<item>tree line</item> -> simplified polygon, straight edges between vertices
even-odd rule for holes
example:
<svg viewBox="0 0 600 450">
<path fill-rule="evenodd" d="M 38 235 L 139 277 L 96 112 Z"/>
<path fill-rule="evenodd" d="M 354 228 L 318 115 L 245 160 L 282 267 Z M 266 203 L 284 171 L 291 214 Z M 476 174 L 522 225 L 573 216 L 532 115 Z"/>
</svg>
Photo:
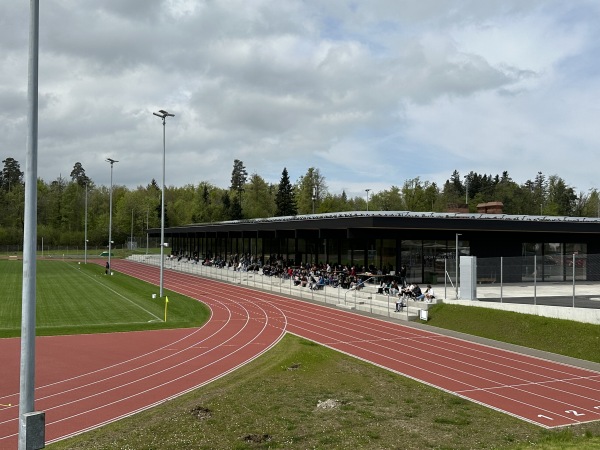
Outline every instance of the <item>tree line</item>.
<svg viewBox="0 0 600 450">
<path fill-rule="evenodd" d="M 229 188 L 220 188 L 204 181 L 179 187 L 165 187 L 165 227 L 232 220 L 349 211 L 421 211 L 444 212 L 467 204 L 470 211 L 476 211 L 477 204 L 493 201 L 502 201 L 505 214 L 592 217 L 599 217 L 600 198 L 597 189 L 576 193 L 574 188 L 557 175 L 546 176 L 539 171 L 533 179 L 521 184 L 514 181 L 506 171 L 496 176 L 471 172 L 462 176 L 456 169 L 440 188 L 436 183 L 422 180 L 418 177 L 408 179 L 400 186 L 392 186 L 388 189 L 365 196 L 348 197 L 345 192 L 329 193 L 325 177 L 318 168 L 312 167 L 293 184 L 285 167 L 278 184 L 267 183 L 258 173 L 248 174 L 243 162 L 235 159 Z M 59 177 L 51 182 L 37 179 L 38 201 L 38 239 L 43 236 L 45 245 L 83 246 L 86 222 L 89 246 L 105 246 L 108 239 L 110 187 L 98 186 L 87 176 L 81 162 L 76 162 L 68 178 Z M 133 189 L 113 184 L 113 239 L 116 245 L 126 242 L 133 231 L 134 237 L 145 236 L 146 228 L 160 228 L 161 212 L 161 188 L 153 178 L 147 185 Z M 6 157 L 0 177 L 0 245 L 16 245 L 22 243 L 24 214 L 24 180 L 19 161 Z"/>
</svg>

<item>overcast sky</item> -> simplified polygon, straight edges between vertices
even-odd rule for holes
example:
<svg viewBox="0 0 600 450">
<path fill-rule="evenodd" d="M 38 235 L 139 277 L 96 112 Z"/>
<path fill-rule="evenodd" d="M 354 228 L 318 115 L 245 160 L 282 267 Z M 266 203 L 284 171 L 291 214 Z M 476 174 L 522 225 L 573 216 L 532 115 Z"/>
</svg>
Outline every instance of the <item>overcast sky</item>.
<svg viewBox="0 0 600 450">
<path fill-rule="evenodd" d="M 311 167 L 319 168 L 331 193 L 353 196 L 381 191 L 415 177 L 443 184 L 456 168 L 462 176 L 471 171 L 494 175 L 507 171 L 518 184 L 534 178 L 538 172 L 560 176 L 578 192 L 600 187 L 600 1 L 594 0 L 164 0 L 41 0 L 40 7 L 39 120 L 38 176 L 49 182 L 61 175 L 68 178 L 74 164 L 79 161 L 95 184 L 110 184 L 109 157 L 121 161 L 114 166 L 113 183 L 134 188 L 155 179 L 160 183 L 162 172 L 162 124 L 151 112 L 164 109 L 175 114 L 166 126 L 166 185 L 179 186 L 207 181 L 219 187 L 229 187 L 234 159 L 242 160 L 249 174 L 257 173 L 270 183 L 278 183 L 285 166 L 293 183 Z M 14 157 L 25 171 L 29 1 L 4 0 L 0 2 L 0 158 Z"/>
</svg>

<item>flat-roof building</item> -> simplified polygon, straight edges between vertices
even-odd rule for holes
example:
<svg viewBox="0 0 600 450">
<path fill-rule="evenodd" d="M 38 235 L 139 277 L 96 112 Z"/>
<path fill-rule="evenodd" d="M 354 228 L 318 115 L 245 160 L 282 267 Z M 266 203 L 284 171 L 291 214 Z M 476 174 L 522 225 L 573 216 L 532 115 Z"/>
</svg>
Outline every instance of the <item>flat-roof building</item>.
<svg viewBox="0 0 600 450">
<path fill-rule="evenodd" d="M 600 219 L 592 218 L 514 215 L 482 213 L 448 213 L 389 211 L 359 211 L 193 224 L 165 229 L 165 237 L 174 253 L 186 256 L 211 257 L 218 256 L 225 260 L 248 254 L 264 263 L 276 257 L 289 265 L 324 264 L 353 266 L 365 271 L 398 272 L 402 264 L 408 268 L 408 278 L 418 282 L 442 281 L 449 264 L 453 265 L 457 255 L 469 255 L 489 261 L 501 258 L 510 258 L 521 262 L 503 275 L 504 281 L 519 281 L 533 273 L 541 280 L 569 281 L 575 273 L 576 279 L 600 281 L 600 266 L 593 263 L 593 257 L 600 253 Z M 484 210 L 497 211 L 502 205 L 488 204 Z M 160 236 L 160 229 L 152 229 L 150 235 Z M 484 264 L 486 271 L 494 271 Z"/>
</svg>

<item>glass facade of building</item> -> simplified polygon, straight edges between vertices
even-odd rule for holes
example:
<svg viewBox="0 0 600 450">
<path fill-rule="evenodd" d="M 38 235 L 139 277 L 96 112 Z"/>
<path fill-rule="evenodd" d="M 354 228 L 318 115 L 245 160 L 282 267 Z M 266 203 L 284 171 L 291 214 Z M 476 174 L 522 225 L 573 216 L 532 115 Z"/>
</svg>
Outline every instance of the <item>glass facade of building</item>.
<svg viewBox="0 0 600 450">
<path fill-rule="evenodd" d="M 402 266 L 407 267 L 407 280 L 422 283 L 442 283 L 447 275 L 451 278 L 457 274 L 456 261 L 459 256 L 476 256 L 478 260 L 478 277 L 490 282 L 498 281 L 501 275 L 509 283 L 523 280 L 552 281 L 578 280 L 599 281 L 600 272 L 591 265 L 590 254 L 600 254 L 600 220 L 584 218 L 543 218 L 520 216 L 392 212 L 344 213 L 303 217 L 262 219 L 256 220 L 193 225 L 166 230 L 166 237 L 175 254 L 203 259 L 217 257 L 225 261 L 238 259 L 244 256 L 265 264 L 276 259 L 289 266 L 330 264 L 353 267 L 359 272 L 398 274 Z M 511 258 L 510 267 L 503 267 L 502 258 Z"/>
</svg>

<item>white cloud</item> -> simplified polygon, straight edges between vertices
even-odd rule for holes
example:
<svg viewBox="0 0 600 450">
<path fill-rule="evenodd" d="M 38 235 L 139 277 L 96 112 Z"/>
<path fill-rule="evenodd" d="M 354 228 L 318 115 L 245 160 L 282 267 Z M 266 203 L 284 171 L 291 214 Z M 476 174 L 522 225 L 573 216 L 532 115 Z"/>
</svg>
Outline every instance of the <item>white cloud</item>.
<svg viewBox="0 0 600 450">
<path fill-rule="evenodd" d="M 582 191 L 597 185 L 594 169 L 598 164 L 597 143 L 599 38 L 598 3 L 593 1 L 440 0 L 306 1 L 243 0 L 203 1 L 177 0 L 86 1 L 45 0 L 40 7 L 40 116 L 39 175 L 48 181 L 69 173 L 78 160 L 97 184 L 108 184 L 109 171 L 104 159 L 110 156 L 121 161 L 115 169 L 115 183 L 136 187 L 160 178 L 163 127 L 151 111 L 166 109 L 176 114 L 167 124 L 167 184 L 178 185 L 208 181 L 220 186 L 228 186 L 234 159 L 241 159 L 249 170 L 276 184 L 286 166 L 293 182 L 310 167 L 319 168 L 332 192 L 345 190 L 348 195 L 364 195 L 364 189 L 383 190 L 415 176 L 442 184 L 454 170 L 496 174 L 506 170 L 520 183 L 540 171 L 559 175 Z M 28 11 L 26 2 L 1 2 L 0 23 L 4 31 L 0 43 L 0 144 L 2 159 L 10 156 L 25 164 Z"/>
</svg>

